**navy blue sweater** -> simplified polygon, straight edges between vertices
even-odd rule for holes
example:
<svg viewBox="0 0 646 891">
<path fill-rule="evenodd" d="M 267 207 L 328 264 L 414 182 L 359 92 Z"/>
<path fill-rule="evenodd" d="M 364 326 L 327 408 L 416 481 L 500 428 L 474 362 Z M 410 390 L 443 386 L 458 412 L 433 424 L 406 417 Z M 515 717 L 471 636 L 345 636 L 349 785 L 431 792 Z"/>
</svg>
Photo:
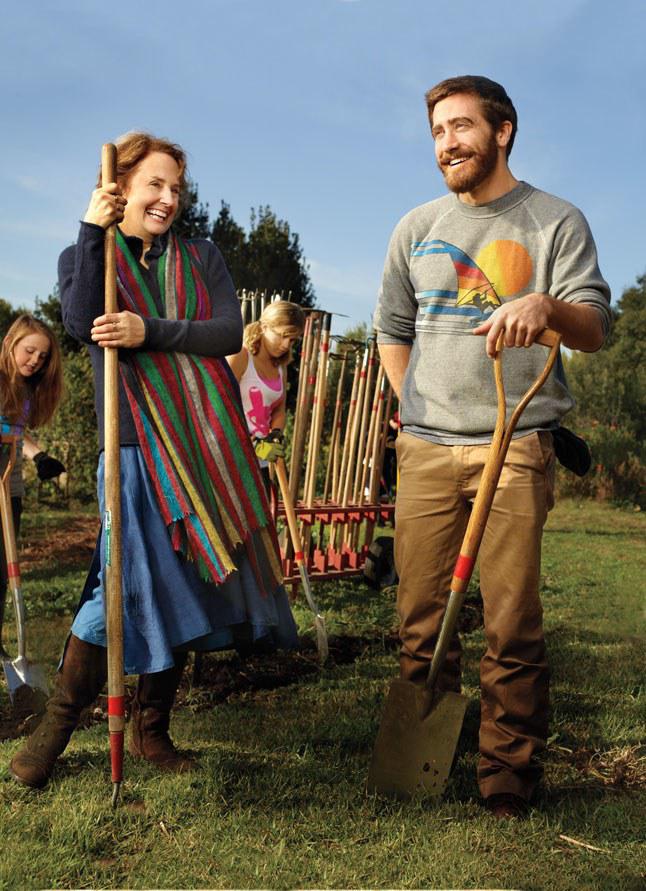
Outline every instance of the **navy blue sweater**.
<svg viewBox="0 0 646 891">
<path fill-rule="evenodd" d="M 243 328 L 241 314 L 234 286 L 220 251 L 211 241 L 195 240 L 201 262 L 203 278 L 211 299 L 213 318 L 202 321 L 174 320 L 162 318 L 144 318 L 145 338 L 140 350 L 190 353 L 203 356 L 220 357 L 236 353 L 241 349 Z M 71 335 L 88 346 L 94 374 L 95 402 L 99 432 L 99 447 L 104 448 L 104 350 L 92 341 L 90 334 L 94 319 L 104 314 L 104 229 L 98 225 L 82 222 L 77 243 L 64 250 L 59 259 L 58 272 L 63 322 L 66 329 Z M 139 266 L 143 278 L 162 311 L 163 305 L 156 274 L 158 262 L 166 247 L 168 235 L 155 240 L 145 259 L 149 267 Z M 120 445 L 137 445 L 138 441 L 136 430 L 125 392 L 120 380 L 119 387 Z M 126 243 L 135 257 L 141 257 L 143 242 L 138 238 L 125 236 Z M 120 356 L 129 351 L 120 349 Z"/>
</svg>

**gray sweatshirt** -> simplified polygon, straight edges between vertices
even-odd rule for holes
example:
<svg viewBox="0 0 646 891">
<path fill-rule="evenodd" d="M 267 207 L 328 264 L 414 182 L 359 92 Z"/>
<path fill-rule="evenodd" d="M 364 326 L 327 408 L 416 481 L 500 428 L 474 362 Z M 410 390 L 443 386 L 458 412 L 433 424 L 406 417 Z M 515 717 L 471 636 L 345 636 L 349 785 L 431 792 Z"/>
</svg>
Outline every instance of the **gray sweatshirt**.
<svg viewBox="0 0 646 891">
<path fill-rule="evenodd" d="M 596 306 L 607 334 L 611 321 L 609 289 L 598 268 L 595 245 L 585 218 L 573 205 L 521 182 L 510 192 L 490 204 L 470 207 L 451 194 L 413 209 L 397 224 L 389 245 L 375 319 L 378 344 L 412 344 L 410 361 L 403 384 L 400 414 L 405 431 L 442 444 L 468 444 L 490 440 L 496 419 L 496 396 L 492 362 L 485 354 L 485 339 L 472 333 L 499 305 L 534 292 L 547 293 L 557 299 Z M 573 405 L 560 358 L 549 379 L 521 417 L 517 434 L 553 428 Z M 548 350 L 538 344 L 529 348 L 508 349 L 503 352 L 503 369 L 508 405 L 513 407 L 544 366 Z"/>
</svg>

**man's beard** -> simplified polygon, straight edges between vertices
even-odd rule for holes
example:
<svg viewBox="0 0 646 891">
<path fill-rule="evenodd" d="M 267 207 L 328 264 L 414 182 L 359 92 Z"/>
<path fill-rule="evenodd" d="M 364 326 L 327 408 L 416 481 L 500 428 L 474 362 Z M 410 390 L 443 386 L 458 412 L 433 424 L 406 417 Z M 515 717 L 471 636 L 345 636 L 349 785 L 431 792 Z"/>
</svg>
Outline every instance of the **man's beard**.
<svg viewBox="0 0 646 891">
<path fill-rule="evenodd" d="M 498 146 L 493 136 L 487 143 L 484 153 L 470 151 L 467 155 L 458 151 L 452 153 L 452 158 L 468 157 L 468 161 L 454 169 L 443 164 L 438 165 L 444 177 L 448 188 L 455 193 L 459 194 L 473 191 L 481 185 L 494 171 L 498 160 Z"/>
</svg>

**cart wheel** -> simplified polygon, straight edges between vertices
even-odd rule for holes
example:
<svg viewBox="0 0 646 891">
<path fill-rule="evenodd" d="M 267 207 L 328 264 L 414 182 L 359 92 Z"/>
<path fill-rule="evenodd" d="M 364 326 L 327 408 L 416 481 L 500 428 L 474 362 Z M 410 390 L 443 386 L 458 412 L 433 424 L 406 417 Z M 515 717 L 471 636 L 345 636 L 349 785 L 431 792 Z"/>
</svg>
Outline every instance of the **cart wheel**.
<svg viewBox="0 0 646 891">
<path fill-rule="evenodd" d="M 393 538 L 389 536 L 380 536 L 373 541 L 369 549 L 364 566 L 363 575 L 368 585 L 377 590 L 383 587 L 391 586 L 398 583 L 398 577 L 394 562 L 394 547 Z"/>
</svg>

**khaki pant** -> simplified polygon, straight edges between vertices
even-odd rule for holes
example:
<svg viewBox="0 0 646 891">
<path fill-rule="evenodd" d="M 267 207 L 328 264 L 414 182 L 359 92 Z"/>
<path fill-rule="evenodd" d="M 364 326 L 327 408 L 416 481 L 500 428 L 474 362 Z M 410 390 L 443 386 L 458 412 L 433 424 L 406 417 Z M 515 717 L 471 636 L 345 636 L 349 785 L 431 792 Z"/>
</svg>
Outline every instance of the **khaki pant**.
<svg viewBox="0 0 646 891">
<path fill-rule="evenodd" d="M 551 433 L 540 432 L 512 440 L 481 545 L 479 559 L 487 649 L 480 666 L 481 692 L 480 759 L 477 778 L 483 796 L 507 791 L 529 799 L 542 773 L 534 756 L 545 747 L 548 725 L 549 677 L 542 623 L 542 609 L 538 592 L 542 531 L 548 510 L 553 506 L 554 454 Z M 455 564 L 488 451 L 488 446 L 441 446 L 404 433 L 397 439 L 397 455 L 400 474 L 396 506 L 395 560 L 400 579 L 397 604 L 401 625 L 400 669 L 402 677 L 422 683 L 425 678 L 441 624 Z M 456 635 L 451 645 L 439 682 L 441 689 L 460 691 L 460 644 Z"/>
</svg>

